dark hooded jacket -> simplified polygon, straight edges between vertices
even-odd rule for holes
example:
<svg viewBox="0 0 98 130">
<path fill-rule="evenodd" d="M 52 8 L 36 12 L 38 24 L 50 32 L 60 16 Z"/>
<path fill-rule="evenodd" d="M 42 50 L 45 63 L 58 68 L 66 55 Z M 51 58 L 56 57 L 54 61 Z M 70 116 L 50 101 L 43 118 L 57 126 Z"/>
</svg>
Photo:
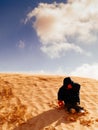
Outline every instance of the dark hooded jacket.
<svg viewBox="0 0 98 130">
<path fill-rule="evenodd" d="M 69 104 L 74 105 L 78 103 L 80 103 L 79 92 L 80 88 L 80 84 L 73 82 L 70 77 L 66 77 L 68 78 L 64 78 L 63 85 L 59 90 L 58 93 L 58 100 L 60 100 L 64 101 L 65 104 Z M 70 88 L 69 90 L 67 87 L 70 83 L 72 86 L 71 90 Z"/>
</svg>

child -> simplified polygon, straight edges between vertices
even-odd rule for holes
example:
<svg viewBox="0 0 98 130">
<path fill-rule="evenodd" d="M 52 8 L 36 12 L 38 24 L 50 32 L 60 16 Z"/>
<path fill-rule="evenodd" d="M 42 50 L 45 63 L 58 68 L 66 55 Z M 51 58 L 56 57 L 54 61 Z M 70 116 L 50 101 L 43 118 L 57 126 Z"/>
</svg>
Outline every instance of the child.
<svg viewBox="0 0 98 130">
<path fill-rule="evenodd" d="M 79 106 L 80 102 L 79 92 L 80 90 L 80 84 L 73 82 L 70 77 L 66 77 L 65 79 L 64 77 L 63 86 L 59 89 L 58 94 L 58 104 L 61 108 L 65 103 L 65 105 L 68 111 L 74 113 L 75 112 L 79 112 L 83 113 L 84 112 L 83 108 Z"/>
</svg>

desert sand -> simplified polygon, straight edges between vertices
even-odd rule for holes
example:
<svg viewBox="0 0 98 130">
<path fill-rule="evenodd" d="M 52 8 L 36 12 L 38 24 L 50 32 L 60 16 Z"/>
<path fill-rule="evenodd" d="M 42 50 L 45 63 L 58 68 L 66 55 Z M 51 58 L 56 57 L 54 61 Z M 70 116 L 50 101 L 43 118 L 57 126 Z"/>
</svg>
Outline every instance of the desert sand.
<svg viewBox="0 0 98 130">
<path fill-rule="evenodd" d="M 71 114 L 67 112 L 64 108 L 60 109 L 58 106 L 57 101 L 57 93 L 60 86 L 61 88 L 64 77 L 68 76 L 44 75 L 17 74 L 13 74 L 1 73 L 0 76 L 0 130 L 98 130 L 98 80 L 91 79 L 71 76 L 72 80 L 81 84 L 80 96 L 81 100 L 81 104 L 85 109 L 85 114 L 82 115 L 78 114 Z"/>
</svg>

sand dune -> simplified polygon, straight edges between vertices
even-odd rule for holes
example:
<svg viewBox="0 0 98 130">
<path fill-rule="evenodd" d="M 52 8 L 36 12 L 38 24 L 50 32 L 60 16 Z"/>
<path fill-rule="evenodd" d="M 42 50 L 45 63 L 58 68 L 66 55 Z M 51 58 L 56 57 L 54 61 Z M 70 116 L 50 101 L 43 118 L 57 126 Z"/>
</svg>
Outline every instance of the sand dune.
<svg viewBox="0 0 98 130">
<path fill-rule="evenodd" d="M 81 84 L 81 94 L 80 92 L 81 100 L 81 106 L 83 106 L 84 107 L 86 111 L 84 115 L 74 114 L 70 114 L 64 109 L 59 109 L 57 103 L 57 92 L 62 83 L 64 76 L 57 76 L 37 75 L 17 74 L 0 74 L 0 126 L 0 130 L 98 130 L 98 81 L 93 79 L 82 78 L 76 77 L 71 77 L 73 80 Z"/>
</svg>

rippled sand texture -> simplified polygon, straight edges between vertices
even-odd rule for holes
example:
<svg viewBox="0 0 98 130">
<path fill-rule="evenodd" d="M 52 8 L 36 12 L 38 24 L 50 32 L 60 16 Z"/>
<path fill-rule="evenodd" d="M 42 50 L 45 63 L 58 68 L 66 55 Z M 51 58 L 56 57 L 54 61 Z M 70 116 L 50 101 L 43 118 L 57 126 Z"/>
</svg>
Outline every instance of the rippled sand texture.
<svg viewBox="0 0 98 130">
<path fill-rule="evenodd" d="M 81 98 L 81 106 L 83 106 L 84 107 L 86 111 L 84 115 L 76 114 L 70 114 L 64 109 L 59 109 L 57 103 L 57 92 L 62 83 L 64 76 L 54 76 L 38 75 L 18 74 L 0 74 L 0 130 L 98 130 L 98 81 L 96 80 L 83 78 L 75 77 L 71 77 L 74 81 L 80 83 L 81 85 L 81 90 L 80 94 Z"/>
</svg>

